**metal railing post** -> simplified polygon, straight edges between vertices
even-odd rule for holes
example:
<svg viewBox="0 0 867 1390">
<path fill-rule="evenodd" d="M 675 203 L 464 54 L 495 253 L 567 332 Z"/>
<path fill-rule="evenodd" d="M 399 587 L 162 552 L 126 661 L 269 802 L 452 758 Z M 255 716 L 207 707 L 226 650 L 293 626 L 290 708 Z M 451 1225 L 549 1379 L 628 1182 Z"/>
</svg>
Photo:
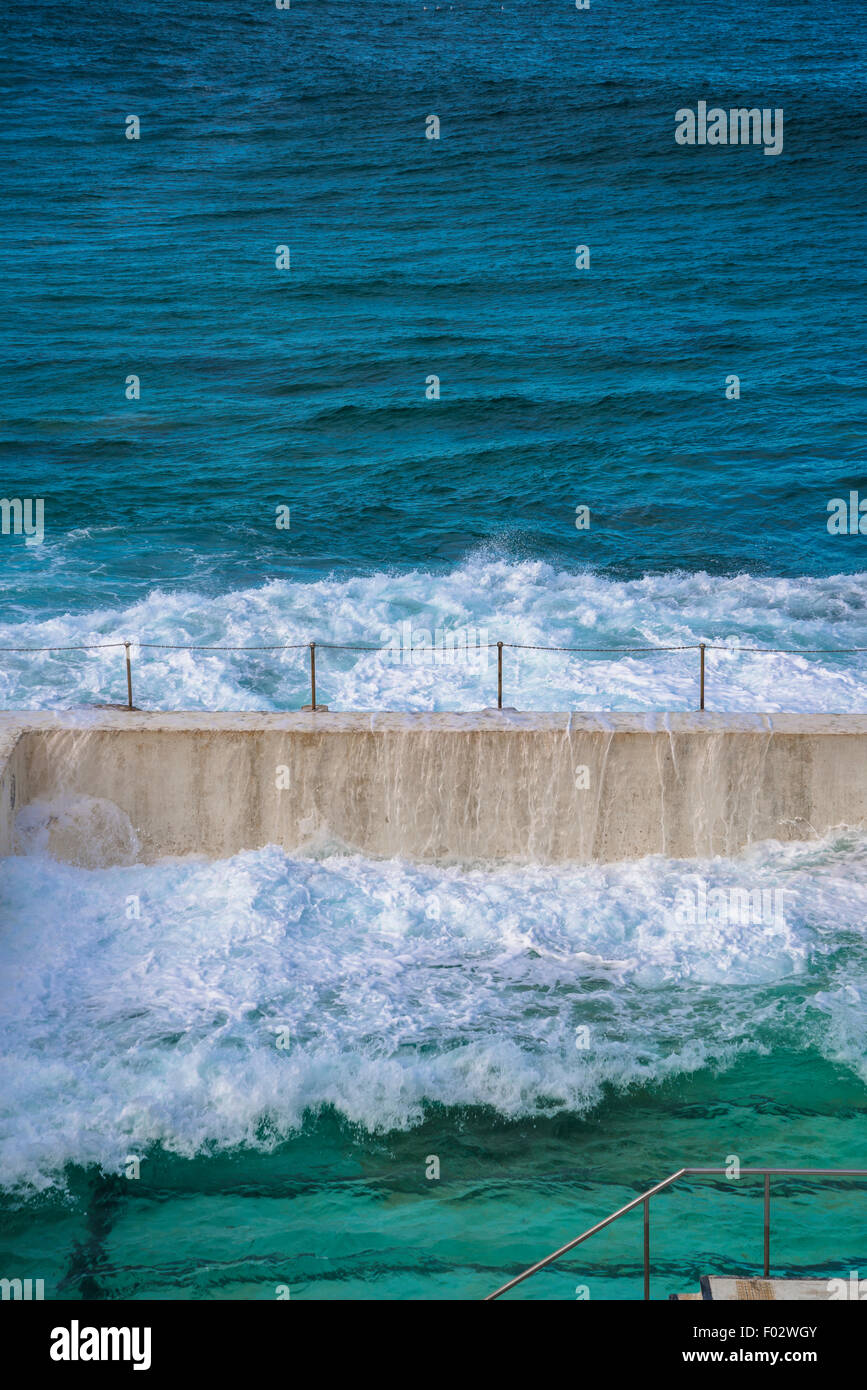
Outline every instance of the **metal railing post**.
<svg viewBox="0 0 867 1390">
<path fill-rule="evenodd" d="M 309 643 L 310 657 L 311 698 L 311 710 L 316 711 L 316 680 L 315 657 L 315 642 Z"/>
<path fill-rule="evenodd" d="M 531 1266 L 485 1297 L 485 1301 L 494 1301 L 542 1269 L 549 1266 L 566 1254 L 640 1205 L 644 1206 L 644 1299 L 649 1300 L 650 1271 L 649 1250 L 649 1211 L 650 1199 L 683 1177 L 696 1176 L 729 1176 L 729 1169 L 719 1167 L 691 1167 L 680 1169 L 562 1246 L 551 1254 Z M 770 1208 L 770 1179 L 772 1175 L 805 1178 L 828 1177 L 834 1179 L 849 1177 L 867 1180 L 867 1169 L 781 1168 L 742 1168 L 740 1176 L 764 1176 L 764 1278 L 769 1278 Z"/>
<path fill-rule="evenodd" d="M 705 711 L 705 642 L 700 643 L 700 711 Z"/>
<path fill-rule="evenodd" d="M 502 670 L 503 642 L 499 640 L 497 644 L 498 652 L 498 709 L 502 709 Z"/>
<path fill-rule="evenodd" d="M 125 654 L 128 698 L 128 709 L 133 711 L 133 700 L 130 653 L 130 642 L 125 640 Z"/>
</svg>

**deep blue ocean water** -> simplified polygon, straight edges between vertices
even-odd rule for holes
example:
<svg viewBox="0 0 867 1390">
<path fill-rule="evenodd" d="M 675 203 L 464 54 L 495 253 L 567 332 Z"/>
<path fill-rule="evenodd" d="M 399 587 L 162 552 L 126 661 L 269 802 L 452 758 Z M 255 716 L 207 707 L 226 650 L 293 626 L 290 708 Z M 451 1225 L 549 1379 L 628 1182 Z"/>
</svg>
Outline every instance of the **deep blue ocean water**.
<svg viewBox="0 0 867 1390">
<path fill-rule="evenodd" d="M 485 626 L 491 640 L 629 645 L 732 640 L 778 646 L 865 645 L 864 537 L 827 533 L 827 502 L 860 487 L 864 412 L 863 5 L 639 4 L 419 4 L 203 3 L 29 5 L 7 5 L 3 98 L 2 462 L 4 496 L 45 498 L 45 544 L 2 536 L 0 639 L 8 647 L 132 639 L 202 643 L 379 642 L 383 627 L 404 619 Z M 195 663 L 172 656 L 136 676 L 143 705 L 298 706 L 307 696 L 301 671 L 224 656 Z M 0 700 L 7 707 L 117 698 L 117 657 L 6 658 Z M 554 669 L 511 696 L 539 706 L 684 705 L 684 697 L 647 666 L 590 681 Z M 784 148 L 677 146 L 674 111 L 700 101 L 784 109 Z M 490 690 L 394 689 L 384 676 L 324 688 L 330 704 L 489 704 Z M 762 676 L 725 686 L 724 706 L 802 707 L 791 672 L 764 664 Z M 806 706 L 859 709 L 867 697 L 863 668 L 838 703 L 836 658 Z M 718 613 L 716 576 L 737 579 Z M 440 116 L 440 140 L 424 138 L 429 114 Z M 576 246 L 590 246 L 590 269 L 576 270 Z M 579 505 L 591 507 L 590 529 L 575 529 Z M 279 245 L 290 246 L 291 269 L 275 268 Z M 741 399 L 725 399 L 730 374 L 740 377 Z M 140 140 L 125 138 L 129 114 L 141 120 Z M 290 507 L 290 529 L 276 529 L 277 506 Z M 140 377 L 140 400 L 125 398 L 129 375 Z M 428 376 L 440 377 L 440 400 L 426 399 Z"/>
<path fill-rule="evenodd" d="M 298 0 L 284 13 L 262 0 L 53 4 L 7 3 L 3 71 L 3 495 L 46 497 L 46 547 L 3 546 L 5 601 L 29 612 L 129 602 L 155 584 L 221 592 L 275 578 L 392 566 L 450 567 L 482 544 L 570 569 L 588 565 L 620 578 L 681 568 L 794 576 L 862 570 L 864 540 L 828 536 L 826 501 L 864 483 L 864 5 L 851 3 L 604 4 L 440 4 Z M 699 101 L 785 109 L 784 151 L 775 158 L 754 147 L 682 148 L 674 142 L 674 110 Z M 591 505 L 591 530 L 575 531 L 575 506 Z M 275 530 L 274 508 L 291 506 L 291 532 Z M 277 245 L 291 246 L 291 271 L 275 270 Z M 725 400 L 727 374 L 741 376 L 741 400 Z M 590 245 L 590 270 L 575 270 L 575 245 Z M 441 140 L 425 139 L 427 114 L 440 115 Z M 141 117 L 141 140 L 125 139 L 127 114 Z M 127 375 L 141 377 L 141 400 L 125 400 Z M 441 377 L 441 400 L 425 400 L 427 375 Z"/>
<path fill-rule="evenodd" d="M 247 645 L 317 639 L 376 645 L 394 624 L 484 628 L 491 641 L 660 646 L 709 642 L 709 708 L 867 710 L 867 661 L 810 654 L 811 648 L 867 647 L 866 537 L 828 534 L 827 501 L 865 487 L 864 3 L 590 3 L 458 3 L 230 0 L 6 2 L 0 89 L 4 214 L 0 228 L 0 494 L 45 500 L 45 543 L 0 535 L 0 647 L 139 640 Z M 92 871 L 19 857 L 0 868 L 3 1051 L 0 1275 L 46 1276 L 50 1296 L 270 1297 L 287 1280 L 295 1297 L 477 1297 L 683 1163 L 864 1164 L 867 1055 L 863 836 L 808 846 L 703 865 L 709 881 L 794 885 L 795 912 L 773 949 L 750 927 L 708 933 L 687 951 L 670 915 L 673 886 L 692 869 L 662 860 L 604 870 L 454 872 L 440 887 L 443 917 L 432 924 L 424 905 L 438 871 L 338 858 L 321 865 L 266 849 L 219 865 Z M 507 701 L 528 708 L 694 708 L 695 653 L 632 657 L 508 656 Z M 145 707 L 284 708 L 307 699 L 304 653 L 279 658 L 144 651 L 135 653 L 136 699 Z M 659 1296 L 718 1269 L 754 1272 L 762 1249 L 759 1200 L 724 1185 L 670 1204 L 654 1242 Z M 323 655 L 320 696 L 336 708 L 470 708 L 492 703 L 493 671 L 387 664 L 376 655 Z M 784 1191 L 772 1263 L 781 1272 L 843 1274 L 866 1259 L 855 1193 Z M 115 649 L 95 655 L 0 654 L 0 706 L 85 705 L 126 694 Z M 525 1289 L 528 1297 L 637 1297 L 641 1290 L 638 1223 Z M 674 111 L 698 103 L 784 109 L 784 151 L 676 146 Z M 590 1008 L 605 1044 L 585 1058 L 571 1039 Z M 796 648 L 784 658 L 738 655 L 742 644 Z M 118 1176 L 130 1151 L 144 1159 L 137 1185 Z M 270 1025 L 287 1023 L 295 1042 L 277 1055 Z M 140 926 L 124 916 L 130 892 L 145 903 Z M 439 1186 L 423 1176 L 429 1153 L 443 1159 Z M 590 529 L 575 529 L 576 506 L 591 507 Z"/>
</svg>

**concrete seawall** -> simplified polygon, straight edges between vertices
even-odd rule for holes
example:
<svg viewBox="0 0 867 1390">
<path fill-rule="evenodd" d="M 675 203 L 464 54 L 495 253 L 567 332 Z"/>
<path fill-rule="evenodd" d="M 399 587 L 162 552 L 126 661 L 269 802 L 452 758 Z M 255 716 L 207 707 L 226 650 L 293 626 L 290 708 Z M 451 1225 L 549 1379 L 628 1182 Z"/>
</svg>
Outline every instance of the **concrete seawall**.
<svg viewBox="0 0 867 1390">
<path fill-rule="evenodd" d="M 867 827 L 867 716 L 831 715 L 599 714 L 181 714 L 86 711 L 64 714 L 0 715 L 0 854 L 27 848 L 26 825 L 36 823 L 57 857 L 91 865 L 196 853 L 216 858 L 274 843 L 290 850 L 333 848 L 442 863 L 503 860 L 532 862 L 611 861 L 659 853 L 677 857 L 730 854 L 763 839 L 811 839 L 837 826 Z"/>
</svg>

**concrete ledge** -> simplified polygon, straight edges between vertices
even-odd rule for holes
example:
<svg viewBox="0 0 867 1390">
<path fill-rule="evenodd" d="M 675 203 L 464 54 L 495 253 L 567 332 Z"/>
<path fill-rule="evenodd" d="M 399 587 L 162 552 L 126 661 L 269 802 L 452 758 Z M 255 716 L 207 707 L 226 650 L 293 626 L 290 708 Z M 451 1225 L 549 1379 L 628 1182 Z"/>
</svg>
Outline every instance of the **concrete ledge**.
<svg viewBox="0 0 867 1390">
<path fill-rule="evenodd" d="M 43 807 L 48 825 L 66 825 L 51 851 L 84 863 L 119 862 L 131 853 L 125 833 L 107 835 L 99 854 L 81 841 L 104 835 L 106 805 L 118 808 L 139 840 L 134 856 L 148 862 L 166 855 L 198 853 L 217 858 L 276 842 L 288 850 L 337 849 L 439 862 L 551 862 L 629 859 L 655 852 L 684 858 L 735 853 L 754 841 L 811 839 L 839 826 L 867 826 L 867 714 L 617 714 L 486 712 L 463 714 L 327 713 L 154 713 L 91 709 L 59 713 L 0 714 L 0 854 L 16 846 L 16 819 L 24 808 Z M 88 821 L 87 799 L 100 805 Z"/>
<path fill-rule="evenodd" d="M 0 737 L 26 731 L 77 730 L 208 730 L 223 731 L 266 730 L 307 731 L 314 729 L 342 732 L 395 730 L 401 732 L 498 730 L 522 729 L 536 731 L 597 731 L 631 733 L 712 733 L 867 734 L 867 713 L 790 713 L 644 712 L 545 712 L 494 710 L 438 713 L 288 711 L 284 712 L 234 711 L 146 711 L 91 707 L 60 711 L 0 711 Z"/>
</svg>

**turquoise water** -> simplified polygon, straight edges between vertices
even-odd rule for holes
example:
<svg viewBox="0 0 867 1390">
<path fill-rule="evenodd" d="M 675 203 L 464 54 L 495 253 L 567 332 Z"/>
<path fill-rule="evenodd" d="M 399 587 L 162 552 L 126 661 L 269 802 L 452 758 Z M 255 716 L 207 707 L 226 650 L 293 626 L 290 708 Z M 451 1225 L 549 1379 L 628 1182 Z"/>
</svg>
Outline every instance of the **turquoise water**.
<svg viewBox="0 0 867 1390">
<path fill-rule="evenodd" d="M 43 1200 L 4 1214 L 3 1267 L 44 1272 L 47 1297 L 274 1299 L 279 1285 L 288 1285 L 291 1299 L 477 1299 L 639 1194 L 642 1189 L 687 1161 L 722 1165 L 733 1147 L 761 1163 L 863 1164 L 865 1087 L 840 1067 L 786 1053 L 740 1062 L 724 1074 L 683 1078 L 637 1095 L 607 1099 L 586 1119 L 503 1121 L 487 1112 L 444 1110 L 408 1134 L 368 1138 L 328 1115 L 265 1157 L 247 1150 L 188 1161 L 153 1152 L 136 1183 L 72 1169 L 67 1202 Z M 653 1201 L 651 1230 L 652 1298 L 696 1289 L 701 1274 L 761 1273 L 763 1244 L 761 1179 L 686 1179 Z M 863 1185 L 778 1178 L 772 1187 L 771 1268 L 776 1275 L 842 1277 L 864 1266 Z M 577 1298 L 634 1299 L 642 1297 L 643 1228 L 640 1208 L 508 1296 L 517 1299 Z M 443 1157 L 440 1182 L 425 1180 L 426 1158 L 433 1152 Z"/>
<path fill-rule="evenodd" d="M 761 846 L 733 861 L 648 861 L 594 868 L 442 870 L 342 856 L 296 860 L 273 848 L 227 860 L 85 871 L 33 855 L 5 861 L 0 881 L 3 1042 L 0 1165 L 5 1187 L 2 1250 L 6 1266 L 40 1269 L 52 1296 L 273 1298 L 280 1283 L 295 1297 L 353 1298 L 478 1297 L 680 1166 L 724 1166 L 734 1154 L 744 1166 L 864 1166 L 867 839 L 840 836 L 812 846 Z M 700 1273 L 756 1270 L 762 1247 L 760 1183 L 700 1180 L 660 1197 L 654 1212 L 655 1295 L 693 1287 Z M 775 1181 L 772 1259 L 777 1271 L 847 1274 L 863 1260 L 863 1188 Z M 640 1297 L 641 1218 L 634 1215 L 522 1292 L 522 1297 L 573 1297 L 579 1283 L 595 1298 Z M 732 889 L 779 891 L 781 909 L 757 921 L 735 909 Z M 708 917 L 686 929 L 677 905 L 704 885 Z"/>
<path fill-rule="evenodd" d="M 525 709 L 695 709 L 698 657 L 664 648 L 708 641 L 708 709 L 867 710 L 867 655 L 867 597 L 864 537 L 828 533 L 827 501 L 864 487 L 863 3 L 591 4 L 345 2 L 209 3 L 6 0 L 0 94 L 5 206 L 0 236 L 0 493 L 45 500 L 44 543 L 0 535 L 0 648 L 125 641 L 243 647 L 318 641 L 380 647 L 404 624 L 528 646 L 650 646 L 648 655 L 506 652 L 505 701 Z M 226 862 L 84 871 L 32 856 L 0 863 L 0 1277 L 44 1277 L 49 1297 L 276 1297 L 477 1297 L 682 1164 L 866 1166 L 865 841 L 843 834 L 818 846 L 763 846 L 737 860 L 554 870 L 438 870 L 349 858 L 292 859 L 271 848 Z M 133 647 L 134 695 L 143 709 L 293 709 L 309 699 L 305 655 Z M 654 1295 L 694 1287 L 699 1273 L 758 1269 L 762 1239 L 759 1185 L 701 1181 L 661 1196 L 653 1216 Z M 379 652 L 321 651 L 318 698 L 336 709 L 477 709 L 495 700 L 494 664 L 391 662 Z M 861 1200 L 851 1187 L 778 1182 L 771 1263 L 779 1271 L 839 1274 L 867 1265 Z M 0 651 L 0 708 L 71 708 L 127 697 L 122 655 L 115 648 L 88 653 Z M 634 1214 L 513 1297 L 641 1296 L 641 1217 Z M 677 147 L 673 112 L 700 101 L 785 109 L 784 152 Z M 676 895 L 700 876 L 708 885 L 787 891 L 785 920 L 686 928 L 675 919 Z M 442 118 L 440 142 L 423 138 L 429 112 Z M 291 245 L 291 272 L 275 269 L 275 247 Z M 575 245 L 590 245 L 590 271 L 575 270 Z M 124 138 L 127 114 L 141 117 L 141 140 Z M 741 376 L 741 400 L 725 400 L 728 374 Z M 576 506 L 591 507 L 590 530 L 575 529 Z"/>
</svg>

